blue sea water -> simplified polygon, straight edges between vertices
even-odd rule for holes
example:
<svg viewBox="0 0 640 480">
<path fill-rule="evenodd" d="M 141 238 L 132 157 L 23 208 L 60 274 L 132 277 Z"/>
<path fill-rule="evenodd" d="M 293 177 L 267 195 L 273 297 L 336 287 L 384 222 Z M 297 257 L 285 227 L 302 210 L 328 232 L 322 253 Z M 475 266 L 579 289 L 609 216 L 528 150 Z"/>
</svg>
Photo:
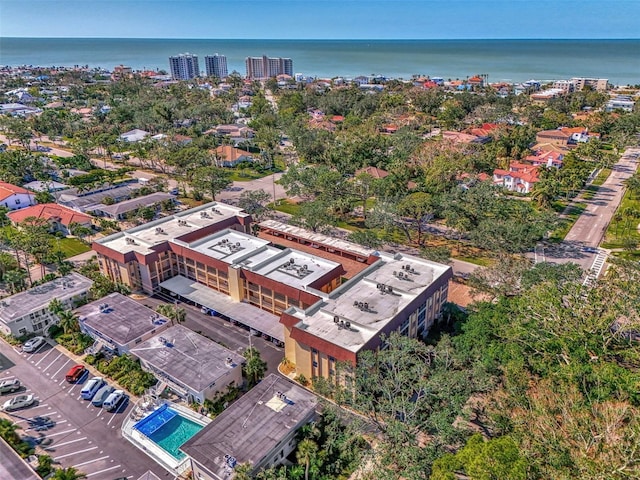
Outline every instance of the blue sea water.
<svg viewBox="0 0 640 480">
<path fill-rule="evenodd" d="M 200 56 L 200 68 L 204 70 L 204 55 L 219 53 L 227 56 L 229 70 L 245 74 L 244 59 L 248 56 L 292 57 L 295 72 L 317 77 L 352 76 L 374 74 L 405 79 L 417 74 L 451 78 L 463 78 L 477 74 L 489 74 L 489 81 L 522 81 L 530 79 L 549 80 L 576 76 L 607 78 L 614 84 L 640 84 L 640 40 L 277 40 L 181 39 L 37 38 L 0 38 L 0 65 L 21 65 L 58 66 L 86 65 L 110 69 L 119 64 L 125 64 L 137 69 L 168 69 L 168 56 L 189 52 Z"/>
</svg>

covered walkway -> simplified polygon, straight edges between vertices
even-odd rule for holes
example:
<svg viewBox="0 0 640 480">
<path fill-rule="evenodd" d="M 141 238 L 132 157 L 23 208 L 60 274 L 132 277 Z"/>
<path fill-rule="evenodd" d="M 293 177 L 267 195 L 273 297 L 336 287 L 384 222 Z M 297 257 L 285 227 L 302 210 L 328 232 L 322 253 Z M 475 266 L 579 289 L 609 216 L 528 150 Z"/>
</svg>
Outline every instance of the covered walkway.
<svg viewBox="0 0 640 480">
<path fill-rule="evenodd" d="M 177 276 L 161 283 L 160 287 L 173 296 L 184 299 L 197 305 L 209 309 L 213 315 L 219 314 L 279 341 L 284 342 L 284 328 L 279 322 L 279 317 L 249 304 L 235 301 L 228 296 L 195 281 L 182 276 Z"/>
</svg>

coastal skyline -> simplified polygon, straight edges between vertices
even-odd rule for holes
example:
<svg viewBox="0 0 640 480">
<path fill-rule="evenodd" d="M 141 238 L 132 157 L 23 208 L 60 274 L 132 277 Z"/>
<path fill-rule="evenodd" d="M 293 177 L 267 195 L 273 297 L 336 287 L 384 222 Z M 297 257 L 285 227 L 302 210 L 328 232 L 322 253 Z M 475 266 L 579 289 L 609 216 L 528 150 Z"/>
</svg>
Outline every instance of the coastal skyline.
<svg viewBox="0 0 640 480">
<path fill-rule="evenodd" d="M 177 2 L 164 0 L 98 0 L 91 2 L 75 0 L 3 0 L 0 4 L 0 37 L 70 38 L 265 39 L 625 39 L 639 38 L 636 19 L 640 17 L 640 2 L 633 0 L 612 0 L 605 2 L 593 0 L 543 0 L 535 2 L 527 0 L 454 0 L 443 2 L 428 0 L 368 1 L 360 0 L 307 2 L 300 0 L 251 0 L 244 2 L 226 2 L 219 0 L 186 0 Z M 25 11 L 29 12 L 27 21 L 14 21 L 24 17 Z"/>
</svg>

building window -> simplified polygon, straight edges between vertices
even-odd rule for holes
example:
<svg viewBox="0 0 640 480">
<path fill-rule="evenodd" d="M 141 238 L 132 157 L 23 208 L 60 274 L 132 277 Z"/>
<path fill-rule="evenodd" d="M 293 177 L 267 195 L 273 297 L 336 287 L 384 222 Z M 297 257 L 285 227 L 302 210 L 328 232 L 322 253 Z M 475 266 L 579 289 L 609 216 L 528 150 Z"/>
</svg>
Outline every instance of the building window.
<svg viewBox="0 0 640 480">
<path fill-rule="evenodd" d="M 313 361 L 313 367 L 316 368 L 318 367 L 318 363 L 317 361 Z"/>
</svg>

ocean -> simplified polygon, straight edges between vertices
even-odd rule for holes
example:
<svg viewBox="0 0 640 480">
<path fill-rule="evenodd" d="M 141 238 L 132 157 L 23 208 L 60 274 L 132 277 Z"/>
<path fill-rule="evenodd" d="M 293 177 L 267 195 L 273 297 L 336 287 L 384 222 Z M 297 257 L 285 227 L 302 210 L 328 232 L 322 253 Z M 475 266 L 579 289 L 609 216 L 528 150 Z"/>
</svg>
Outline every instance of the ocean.
<svg viewBox="0 0 640 480">
<path fill-rule="evenodd" d="M 608 78 L 612 84 L 640 84 L 640 39 L 634 40 L 267 40 L 191 39 L 0 38 L 0 65 L 68 66 L 81 65 L 111 69 L 121 63 L 137 69 L 169 70 L 168 56 L 187 52 L 199 55 L 200 69 L 204 71 L 204 56 L 216 53 L 226 55 L 229 69 L 245 74 L 244 59 L 248 56 L 292 57 L 295 72 L 323 78 L 377 74 L 392 78 L 408 78 L 416 74 L 455 79 L 481 74 L 489 74 L 489 82 L 504 81 L 518 82 L 530 79 L 547 80 L 586 77 Z"/>
</svg>

